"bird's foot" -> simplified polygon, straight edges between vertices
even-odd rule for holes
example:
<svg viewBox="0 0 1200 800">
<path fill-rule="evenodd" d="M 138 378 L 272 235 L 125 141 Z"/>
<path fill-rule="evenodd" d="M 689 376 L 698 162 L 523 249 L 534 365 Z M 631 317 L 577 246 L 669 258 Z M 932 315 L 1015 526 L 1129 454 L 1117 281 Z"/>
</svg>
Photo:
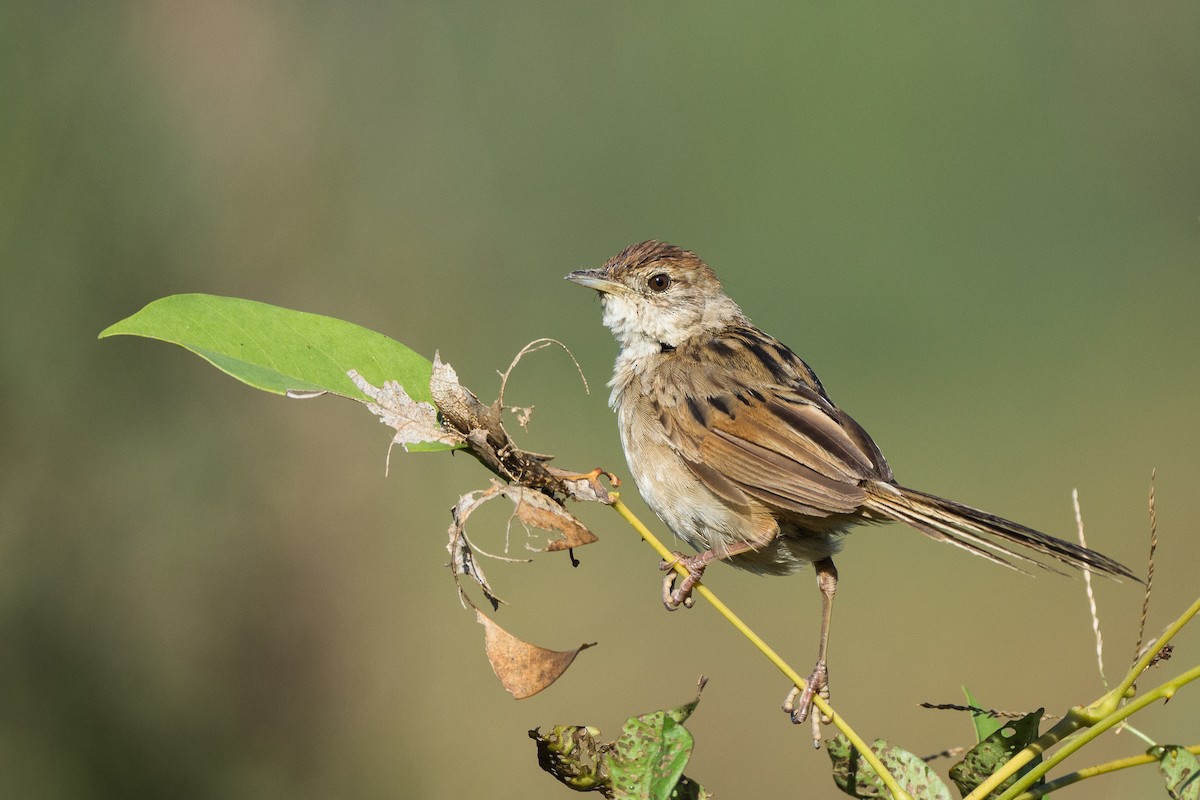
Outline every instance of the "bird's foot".
<svg viewBox="0 0 1200 800">
<path fill-rule="evenodd" d="M 694 605 L 694 599 L 691 595 L 693 589 L 700 581 L 706 567 L 712 558 L 707 552 L 689 556 L 676 552 L 673 559 L 660 565 L 660 570 L 664 571 L 662 601 L 667 610 L 673 611 L 682 606 L 690 608 Z M 683 567 L 689 573 L 676 583 L 678 575 L 674 568 L 678 565 Z"/>
<path fill-rule="evenodd" d="M 811 716 L 812 736 L 815 749 L 820 747 L 820 725 L 832 723 L 832 718 L 823 713 L 813 713 L 814 697 L 819 694 L 826 701 L 830 697 L 827 666 L 823 661 L 819 661 L 808 678 L 803 689 L 794 686 L 783 703 L 783 709 L 790 717 L 794 724 L 801 724 Z"/>
</svg>

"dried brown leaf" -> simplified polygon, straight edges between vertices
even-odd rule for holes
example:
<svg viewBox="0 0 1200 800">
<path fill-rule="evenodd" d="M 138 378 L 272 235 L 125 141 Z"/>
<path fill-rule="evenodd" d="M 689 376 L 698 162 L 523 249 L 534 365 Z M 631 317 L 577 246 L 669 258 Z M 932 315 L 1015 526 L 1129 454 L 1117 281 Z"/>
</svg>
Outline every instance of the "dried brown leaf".
<svg viewBox="0 0 1200 800">
<path fill-rule="evenodd" d="M 514 504 L 514 515 L 524 524 L 550 531 L 556 531 L 562 534 L 562 538 L 553 539 L 545 549 L 549 552 L 556 552 L 589 544 L 599 540 L 581 522 L 560 505 L 542 493 L 522 486 L 506 486 L 501 490 Z"/>
<path fill-rule="evenodd" d="M 462 603 L 469 604 L 460 581 L 460 576 L 466 576 L 479 585 L 495 610 L 503 601 L 495 594 L 483 573 L 475 554 L 498 558 L 473 545 L 466 534 L 466 523 L 471 514 L 482 504 L 501 496 L 506 497 L 514 504 L 513 516 L 524 525 L 562 534 L 543 549 L 547 551 L 558 551 L 596 542 L 597 538 L 580 522 L 560 505 L 541 492 L 518 485 L 508 485 L 493 481 L 491 488 L 468 493 L 462 496 L 452 509 L 452 522 L 448 530 L 448 550 L 451 556 L 450 565 Z"/>
<path fill-rule="evenodd" d="M 485 650 L 491 666 L 504 687 L 517 699 L 527 698 L 543 690 L 559 678 L 572 663 L 578 653 L 595 643 L 587 643 L 569 651 L 554 651 L 525 642 L 506 631 L 476 608 L 477 620 L 485 629 Z"/>
<path fill-rule="evenodd" d="M 489 411 L 471 391 L 462 386 L 455 371 L 452 366 L 440 360 L 440 353 L 435 353 L 430 383 L 431 395 L 436 405 L 459 432 L 465 436 L 472 430 L 477 429 L 490 430 L 489 419 L 484 419 Z"/>
</svg>

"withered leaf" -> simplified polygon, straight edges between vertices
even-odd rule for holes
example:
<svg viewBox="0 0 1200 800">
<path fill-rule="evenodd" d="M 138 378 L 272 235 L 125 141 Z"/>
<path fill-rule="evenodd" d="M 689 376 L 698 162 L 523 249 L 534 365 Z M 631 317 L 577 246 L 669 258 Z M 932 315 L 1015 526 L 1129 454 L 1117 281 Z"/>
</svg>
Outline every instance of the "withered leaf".
<svg viewBox="0 0 1200 800">
<path fill-rule="evenodd" d="M 445 427 L 458 434 L 467 452 L 493 473 L 508 482 L 553 495 L 557 499 L 573 498 L 577 500 L 611 503 L 612 499 L 599 481 L 600 476 L 607 476 L 614 486 L 619 484 L 611 474 L 598 469 L 584 474 L 550 468 L 547 463 L 554 457 L 522 450 L 512 439 L 503 424 L 502 412 L 506 409 L 516 412 L 520 425 L 525 425 L 532 410 L 504 405 L 503 400 L 504 382 L 523 354 L 551 343 L 560 344 L 551 340 L 538 340 L 521 351 L 503 377 L 500 395 L 490 406 L 482 403 L 475 394 L 461 384 L 453 367 L 440 359 L 440 353 L 435 353 L 429 386 L 431 395 Z"/>
<path fill-rule="evenodd" d="M 479 492 L 471 492 L 463 495 L 452 509 L 452 522 L 448 532 L 449 538 L 447 548 L 451 556 L 450 565 L 459 594 L 460 600 L 464 605 L 470 605 L 458 578 L 464 575 L 475 581 L 481 588 L 485 596 L 495 610 L 503 601 L 493 591 L 476 559 L 471 545 L 465 534 L 465 523 L 472 511 L 484 502 L 494 497 L 496 486 L 491 489 Z"/>
<path fill-rule="evenodd" d="M 563 507 L 539 491 L 518 485 L 507 485 L 494 481 L 489 489 L 470 492 L 462 496 L 452 509 L 452 522 L 448 530 L 449 539 L 447 548 L 451 555 L 451 567 L 462 603 L 469 604 L 459 581 L 460 576 L 467 576 L 479 585 L 495 610 L 502 602 L 489 585 L 476 558 L 476 552 L 495 558 L 502 558 L 479 550 L 468 539 L 465 528 L 469 516 L 482 504 L 501 496 L 508 498 L 514 505 L 514 516 L 522 524 L 561 534 L 559 538 L 553 539 L 543 550 L 551 552 L 565 550 L 598 541 L 597 537 Z"/>
<path fill-rule="evenodd" d="M 439 422 L 437 409 L 431 403 L 414 401 L 397 381 L 386 380 L 381 388 L 373 386 L 355 370 L 348 370 L 347 375 L 360 390 L 374 401 L 365 405 L 384 423 L 397 430 L 392 443 L 401 445 L 407 452 L 409 444 L 433 442 L 455 445 L 463 443 L 463 438 L 458 432 L 444 426 Z"/>
<path fill-rule="evenodd" d="M 598 741 L 599 729 L 591 726 L 557 725 L 545 734 L 536 728 L 527 732 L 537 745 L 539 766 L 562 783 L 579 792 L 596 791 L 609 798 L 614 797 L 606 760 L 602 756 L 614 746 L 610 743 L 602 743 Z"/>
<path fill-rule="evenodd" d="M 517 699 L 527 698 L 546 688 L 561 676 L 573 661 L 578 653 L 595 643 L 587 643 L 569 651 L 554 651 L 525 642 L 506 631 L 476 608 L 477 620 L 485 629 L 485 650 L 491 666 L 504 687 Z"/>
<path fill-rule="evenodd" d="M 475 428 L 488 427 L 480 418 L 487 409 L 472 392 L 461 385 L 456 372 L 451 365 L 441 361 L 439 353 L 435 353 L 430 382 L 430 391 L 435 404 L 459 431 L 463 433 Z"/>
<path fill-rule="evenodd" d="M 514 515 L 523 523 L 549 531 L 559 531 L 563 537 L 552 540 L 544 550 L 551 552 L 560 551 L 596 542 L 598 538 L 565 509 L 542 493 L 522 486 L 505 486 L 502 491 L 515 505 Z"/>
</svg>

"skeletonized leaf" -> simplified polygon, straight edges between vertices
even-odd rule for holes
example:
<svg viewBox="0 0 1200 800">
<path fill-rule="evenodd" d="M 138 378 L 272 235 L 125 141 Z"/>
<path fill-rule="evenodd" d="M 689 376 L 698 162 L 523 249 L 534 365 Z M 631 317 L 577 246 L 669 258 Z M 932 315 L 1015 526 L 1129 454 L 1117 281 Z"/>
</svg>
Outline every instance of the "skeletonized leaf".
<svg viewBox="0 0 1200 800">
<path fill-rule="evenodd" d="M 613 502 L 613 498 L 608 491 L 599 481 L 600 476 L 606 477 L 613 487 L 619 487 L 621 482 L 616 475 L 601 469 L 582 474 L 560 469 L 553 467 L 547 467 L 547 471 L 555 478 L 560 481 L 565 493 L 570 497 L 578 501 L 603 503 L 610 506 Z"/>
<path fill-rule="evenodd" d="M 963 794 L 967 795 L 1016 754 L 1037 739 L 1043 708 L 1018 719 L 1006 722 L 968 752 L 961 761 L 950 769 L 949 776 Z M 1040 758 L 1032 761 L 998 788 L 997 792 L 1003 791 L 1040 762 Z"/>
<path fill-rule="evenodd" d="M 1184 747 L 1173 745 L 1151 747 L 1147 754 L 1159 760 L 1159 770 L 1164 779 L 1169 796 L 1174 800 L 1200 800 L 1200 760 Z"/>
<path fill-rule="evenodd" d="M 436 405 L 449 419 L 457 421 L 459 425 L 468 429 L 480 427 L 474 423 L 482 410 L 486 408 L 471 391 L 462 386 L 455 371 L 451 365 L 441 361 L 439 353 L 435 353 L 429 384 L 431 398 Z"/>
<path fill-rule="evenodd" d="M 915 798 L 923 800 L 950 800 L 951 796 L 949 790 L 929 765 L 920 758 L 905 750 L 889 745 L 886 740 L 878 739 L 871 744 L 871 749 L 902 788 Z M 844 736 L 840 734 L 827 742 L 827 749 L 833 765 L 833 777 L 836 785 L 845 793 L 857 798 L 885 798 L 890 796 L 885 784 Z"/>
<path fill-rule="evenodd" d="M 373 386 L 354 369 L 348 371 L 348 375 L 355 386 L 374 402 L 367 403 L 367 408 L 385 424 L 397 430 L 392 443 L 399 444 L 407 451 L 410 445 L 433 442 L 460 447 L 464 439 L 457 432 L 443 426 L 439 421 L 437 409 L 430 402 L 414 401 L 398 382 L 391 380 L 385 381 L 382 387 Z"/>
<path fill-rule="evenodd" d="M 486 635 L 486 653 L 492 668 L 504 687 L 517 699 L 527 698 L 546 688 L 561 676 L 573 661 L 578 653 L 595 643 L 587 643 L 569 651 L 554 651 L 525 642 L 506 631 L 477 609 L 477 621 L 484 626 Z"/>
</svg>

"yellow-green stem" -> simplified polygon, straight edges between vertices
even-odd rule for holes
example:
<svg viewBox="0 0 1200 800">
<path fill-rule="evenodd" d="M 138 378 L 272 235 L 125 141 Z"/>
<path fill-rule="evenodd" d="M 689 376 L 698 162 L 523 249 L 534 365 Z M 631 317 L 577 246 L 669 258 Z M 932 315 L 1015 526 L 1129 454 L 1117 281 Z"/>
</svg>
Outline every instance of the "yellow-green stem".
<svg viewBox="0 0 1200 800">
<path fill-rule="evenodd" d="M 1137 680 L 1157 656 L 1160 650 L 1195 616 L 1200 612 L 1200 598 L 1198 598 L 1180 617 L 1176 619 L 1152 645 L 1148 647 L 1118 686 L 1090 706 L 1084 711 L 1099 717 L 1106 717 L 1115 711 L 1122 699 L 1130 694 Z"/>
<path fill-rule="evenodd" d="M 1130 670 L 1120 685 L 1087 707 L 1072 708 L 1067 716 L 1036 741 L 1018 753 L 968 795 L 963 800 L 980 800 L 987 797 L 1034 758 L 1070 734 L 1084 727 L 1093 728 L 1099 727 L 1102 721 L 1112 719 L 1112 724 L 1100 728 L 1096 735 L 1127 716 L 1118 716 L 1119 703 L 1132 689 L 1133 685 L 1155 656 L 1200 610 L 1200 597 L 1181 616 L 1172 623 Z M 1075 740 L 1052 762 L 1044 762 L 1007 790 L 1001 797 L 1008 800 L 1023 791 L 1055 764 L 1095 736 Z"/>
<path fill-rule="evenodd" d="M 804 688 L 805 680 L 703 583 L 697 583 L 693 591 L 707 601 L 741 633 L 796 686 Z M 820 695 L 814 697 L 814 703 L 819 711 L 831 719 L 833 724 L 847 739 L 884 782 L 895 800 L 911 800 L 911 796 L 903 790 L 863 740 L 852 728 Z M 665 546 L 624 504 L 617 493 L 609 493 L 613 499 L 612 506 L 665 561 L 675 560 L 676 555 Z M 675 570 L 684 578 L 688 574 L 685 568 L 676 563 Z"/>
<path fill-rule="evenodd" d="M 1132 767 L 1155 763 L 1159 760 L 1150 754 L 1142 754 L 1097 765 L 1076 771 L 1021 794 L 1014 800 L 1036 800 L 1062 788 L 1087 779 Z M 1200 755 L 1200 745 L 1193 745 L 1183 749 L 1195 755 Z"/>
<path fill-rule="evenodd" d="M 1059 750 L 1020 779 L 1001 796 L 1000 800 L 1012 800 L 1028 789 L 1051 769 L 1088 743 L 1112 728 L 1122 721 L 1150 704 L 1159 700 L 1169 700 L 1181 686 L 1200 678 L 1200 667 L 1199 665 L 1137 698 L 1088 728 L 1077 737 L 1073 738 Z"/>
</svg>

